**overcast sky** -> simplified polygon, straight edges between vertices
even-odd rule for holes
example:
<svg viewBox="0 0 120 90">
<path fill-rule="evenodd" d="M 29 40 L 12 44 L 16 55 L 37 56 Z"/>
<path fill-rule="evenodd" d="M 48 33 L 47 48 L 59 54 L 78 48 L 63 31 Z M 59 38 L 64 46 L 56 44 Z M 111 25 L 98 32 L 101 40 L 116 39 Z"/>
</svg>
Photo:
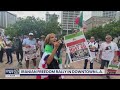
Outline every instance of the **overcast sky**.
<svg viewBox="0 0 120 90">
<path fill-rule="evenodd" d="M 38 17 L 44 20 L 45 20 L 45 15 L 47 11 L 9 11 L 10 12 L 17 15 L 17 17 L 21 17 L 32 16 Z M 91 16 L 91 11 L 84 11 L 83 14 L 83 20 L 86 20 L 90 18 Z M 48 11 L 50 14 L 56 13 L 55 14 L 59 15 L 59 17 L 58 21 L 61 22 L 61 11 Z"/>
</svg>

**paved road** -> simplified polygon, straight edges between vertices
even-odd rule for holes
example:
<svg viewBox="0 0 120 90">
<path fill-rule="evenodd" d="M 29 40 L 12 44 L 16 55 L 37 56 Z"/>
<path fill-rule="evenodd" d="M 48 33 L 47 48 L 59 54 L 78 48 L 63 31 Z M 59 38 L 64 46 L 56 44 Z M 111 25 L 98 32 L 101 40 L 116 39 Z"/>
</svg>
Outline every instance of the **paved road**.
<svg viewBox="0 0 120 90">
<path fill-rule="evenodd" d="M 0 63 L 0 78 L 3 79 L 36 79 L 36 77 L 34 76 L 23 76 L 16 78 L 7 78 L 3 75 L 5 75 L 4 72 L 5 74 L 5 69 L 8 68 L 17 68 L 17 63 L 18 65 L 16 58 L 17 57 L 13 54 L 14 59 L 13 57 L 13 63 L 11 65 L 7 64 L 4 64 L 7 62 L 6 55 L 5 53 L 4 55 L 4 59 L 3 57 L 4 62 L 2 63 Z M 104 76 L 87 76 L 83 75 L 85 76 L 81 75 L 80 76 L 76 75 L 78 76 L 73 75 L 71 76 L 64 76 L 64 79 L 106 79 L 106 77 Z M 84 61 L 79 61 L 77 62 L 71 63 L 70 66 L 71 66 L 70 69 L 83 69 Z M 99 69 L 100 65 L 99 63 L 95 62 L 94 63 L 94 67 L 95 69 Z M 112 79 L 120 79 L 120 76 L 111 76 Z M 65 52 L 61 53 L 64 54 L 62 56 L 63 62 L 64 64 L 65 58 Z M 25 62 L 23 59 L 23 68 L 25 68 Z M 38 65 L 40 59 L 41 58 L 37 59 L 37 67 Z M 30 61 L 30 66 L 32 69 L 32 61 Z M 89 61 L 88 63 L 88 69 L 89 67 Z M 118 73 L 120 74 L 120 70 Z M 64 68 L 64 65 L 63 66 Z"/>
</svg>

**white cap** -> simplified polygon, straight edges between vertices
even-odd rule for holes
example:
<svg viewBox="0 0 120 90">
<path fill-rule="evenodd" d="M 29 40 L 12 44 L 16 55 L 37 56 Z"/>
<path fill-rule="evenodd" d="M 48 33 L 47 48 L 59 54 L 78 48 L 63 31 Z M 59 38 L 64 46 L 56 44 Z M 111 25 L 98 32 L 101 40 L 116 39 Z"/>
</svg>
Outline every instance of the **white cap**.
<svg viewBox="0 0 120 90">
<path fill-rule="evenodd" d="M 33 33 L 29 33 L 29 35 L 35 35 Z"/>
</svg>

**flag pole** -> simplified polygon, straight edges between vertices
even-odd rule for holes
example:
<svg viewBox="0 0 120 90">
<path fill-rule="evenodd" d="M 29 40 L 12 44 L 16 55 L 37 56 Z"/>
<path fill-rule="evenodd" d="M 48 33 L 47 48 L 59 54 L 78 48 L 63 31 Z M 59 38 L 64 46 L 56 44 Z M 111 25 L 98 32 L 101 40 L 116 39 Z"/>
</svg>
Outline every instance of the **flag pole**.
<svg viewBox="0 0 120 90">
<path fill-rule="evenodd" d="M 81 24 L 80 30 L 83 34 L 84 35 L 86 42 L 87 40 L 84 33 L 83 28 L 83 20 L 82 22 L 82 26 Z M 90 58 L 89 56 L 90 61 L 92 61 L 92 57 L 89 47 L 89 45 L 87 43 L 89 54 L 90 54 Z M 83 12 L 82 11 L 82 13 L 83 13 Z"/>
</svg>

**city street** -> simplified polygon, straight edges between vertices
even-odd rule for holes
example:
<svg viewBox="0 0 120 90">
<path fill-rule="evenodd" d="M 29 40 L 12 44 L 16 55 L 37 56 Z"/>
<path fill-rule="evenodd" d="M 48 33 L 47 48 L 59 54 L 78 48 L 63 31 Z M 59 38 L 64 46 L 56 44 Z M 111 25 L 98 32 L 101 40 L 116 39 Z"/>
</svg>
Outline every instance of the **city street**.
<svg viewBox="0 0 120 90">
<path fill-rule="evenodd" d="M 14 59 L 12 64 L 11 65 L 7 64 L 4 64 L 8 61 L 6 61 L 7 59 L 6 58 L 6 54 L 4 54 L 4 60 L 3 61 L 5 62 L 1 63 L 0 64 L 0 79 L 36 79 L 36 76 L 23 76 L 16 78 L 6 78 L 5 75 L 5 69 L 12 68 L 17 68 L 17 63 L 18 65 L 15 54 L 13 54 Z M 100 76 L 96 75 L 98 76 L 93 75 L 95 76 L 91 76 L 85 75 L 87 76 L 83 75 L 85 76 L 81 75 L 77 76 L 79 75 L 75 76 L 76 75 L 71 76 L 67 76 L 69 75 L 65 76 L 64 75 L 64 79 L 106 79 L 106 77 L 104 76 Z M 79 61 L 77 62 L 71 63 L 70 66 L 72 66 L 68 69 L 83 69 L 84 61 Z M 94 67 L 95 69 L 99 69 L 100 65 L 100 64 L 95 61 L 94 63 Z M 111 76 L 111 79 L 120 79 L 120 76 Z M 63 62 L 64 64 L 65 58 L 65 51 L 61 54 L 64 54 L 62 56 Z M 23 68 L 25 68 L 25 62 L 23 59 Z M 30 63 L 30 67 L 32 68 L 32 60 Z M 37 61 L 37 65 L 38 67 L 39 60 L 38 58 Z M 88 63 L 88 69 L 89 67 L 89 61 Z M 118 72 L 116 73 L 120 73 L 120 71 Z"/>
<path fill-rule="evenodd" d="M 108 64 L 110 60 L 116 61 L 118 60 L 117 56 L 120 56 L 120 11 L 0 11 L 0 79 L 36 79 L 36 76 L 32 75 L 20 76 L 21 77 L 11 78 L 5 77 L 5 69 L 22 69 L 26 69 L 26 64 L 25 59 L 23 59 L 21 68 L 18 66 L 18 62 L 15 54 L 13 54 L 13 63 L 11 64 L 6 64 L 7 62 L 7 57 L 11 57 L 11 50 L 13 53 L 14 49 L 18 55 L 17 50 L 18 51 L 21 51 L 23 46 L 26 49 L 23 48 L 23 51 L 25 51 L 26 55 L 28 54 L 28 59 L 33 58 L 36 49 L 38 48 L 43 52 L 55 54 L 59 54 L 59 50 L 64 46 L 65 46 L 66 51 L 63 50 L 62 55 L 62 65 L 63 69 L 83 69 L 84 65 L 84 60 L 81 60 L 89 57 L 96 58 L 95 53 L 99 51 L 102 52 L 98 54 L 103 60 L 101 66 L 100 62 L 102 61 L 95 61 L 93 62 L 95 63 L 90 65 L 90 61 L 88 61 L 87 69 L 94 68 L 92 69 L 97 69 L 104 68 L 105 64 Z M 64 75 L 64 79 L 106 79 L 108 78 L 104 75 Z M 116 75 L 111 75 L 110 78 L 113 79 L 120 79 L 120 66 L 118 71 L 118 66 L 120 63 L 115 62 L 111 62 L 109 65 L 108 69 L 113 71 L 113 69 L 117 69 Z M 65 68 L 64 65 L 66 57 L 66 52 L 70 53 L 70 55 L 74 63 L 70 63 L 70 67 Z M 59 68 L 57 63 L 47 61 L 47 63 L 49 63 L 50 68 Z M 30 60 L 29 64 L 29 69 L 33 69 L 33 61 L 31 60 Z M 37 62 L 37 69 L 41 59 L 39 56 L 36 63 L 34 62 L 35 65 Z M 46 60 L 45 63 L 42 63 L 42 68 L 45 68 Z M 7 52 L 3 54 L 4 49 Z M 85 69 L 82 73 L 86 73 Z M 107 72 L 107 68 L 105 68 L 106 73 Z M 57 50 L 57 53 L 56 51 L 54 52 L 53 50 Z M 94 70 L 92 73 L 96 73 Z M 61 43 L 60 45 L 59 47 L 59 43 Z M 115 52 L 117 51 L 118 53 Z M 3 61 L 2 59 L 3 56 Z M 81 72 L 76 72 L 79 73 Z"/>
</svg>

